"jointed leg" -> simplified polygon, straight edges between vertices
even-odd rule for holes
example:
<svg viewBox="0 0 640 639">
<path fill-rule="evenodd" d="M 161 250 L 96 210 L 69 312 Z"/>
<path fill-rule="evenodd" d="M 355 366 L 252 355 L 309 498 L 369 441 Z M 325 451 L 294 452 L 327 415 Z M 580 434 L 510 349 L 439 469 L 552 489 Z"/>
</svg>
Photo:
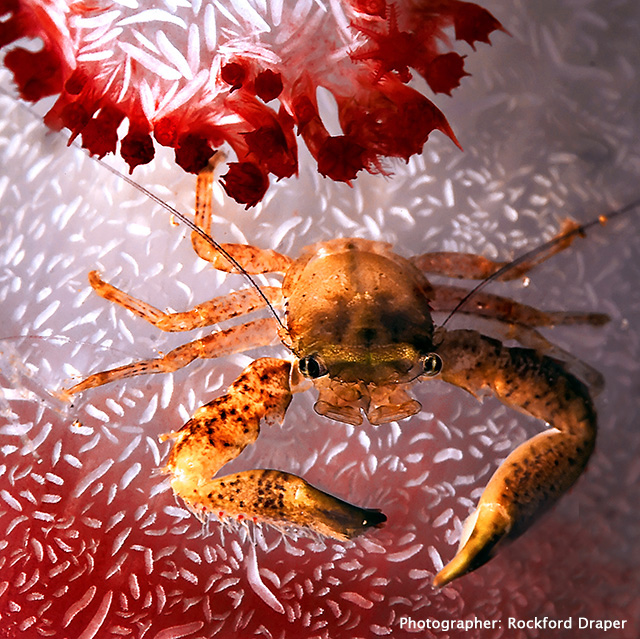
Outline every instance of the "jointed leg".
<svg viewBox="0 0 640 639">
<path fill-rule="evenodd" d="M 509 262 L 498 262 L 479 255 L 454 252 L 433 252 L 411 257 L 410 261 L 418 268 L 424 272 L 459 279 L 485 279 L 501 268 L 506 266 Z"/>
<path fill-rule="evenodd" d="M 291 400 L 289 381 L 291 363 L 282 360 L 263 358 L 253 362 L 230 387 L 226 394 L 201 407 L 179 431 L 168 436 L 176 439 L 165 471 L 172 475 L 171 484 L 174 491 L 198 517 L 203 517 L 209 513 L 221 516 L 258 521 L 284 526 L 295 525 L 340 539 L 350 538 L 373 526 L 380 525 L 386 518 L 378 511 L 359 508 L 316 489 L 295 475 L 273 470 L 254 469 L 212 480 L 217 471 L 257 439 L 261 418 L 270 424 L 281 421 Z"/>
<path fill-rule="evenodd" d="M 277 336 L 277 324 L 275 318 L 265 318 L 220 331 L 178 347 L 161 357 L 153 359 L 139 361 L 113 369 L 93 374 L 71 388 L 61 391 L 61 396 L 68 399 L 71 395 L 118 380 L 144 374 L 173 372 L 187 365 L 197 358 L 214 358 L 272 344 Z"/>
<path fill-rule="evenodd" d="M 220 249 L 225 252 L 245 271 L 251 274 L 274 273 L 285 273 L 293 260 L 270 249 L 266 250 L 244 244 L 220 243 L 217 248 L 198 233 L 194 231 L 191 236 L 194 249 L 201 258 L 212 263 L 216 269 L 228 272 L 238 272 L 240 269 L 222 253 Z M 201 171 L 197 177 L 195 211 L 195 222 L 207 235 L 211 236 L 212 200 L 212 188 L 214 172 L 217 165 L 226 158 L 218 152 L 213 158 L 211 163 Z"/>
<path fill-rule="evenodd" d="M 435 252 L 421 255 L 410 258 L 416 267 L 426 272 L 454 278 L 483 280 L 492 275 L 503 267 L 508 266 L 511 262 L 499 262 L 478 255 L 454 252 Z M 580 233 L 573 232 L 580 228 L 578 224 L 570 220 L 566 220 L 556 238 L 561 241 L 544 248 L 528 259 L 510 269 L 499 277 L 497 281 L 507 281 L 520 278 L 535 266 L 541 263 L 570 246 L 573 241 Z"/>
<path fill-rule="evenodd" d="M 92 271 L 89 275 L 90 284 L 98 295 L 120 305 L 164 331 L 187 331 L 221 322 L 265 307 L 267 302 L 253 287 L 212 299 L 185 312 L 166 313 L 145 302 L 133 297 L 101 279 L 97 271 Z M 266 286 L 260 288 L 273 307 L 281 307 L 283 302 L 281 286 Z"/>
<path fill-rule="evenodd" d="M 457 312 L 470 314 L 511 323 L 537 327 L 576 324 L 590 324 L 596 326 L 604 325 L 610 319 L 608 315 L 601 313 L 584 312 L 544 311 L 515 301 L 505 297 L 480 291 L 473 294 Z M 466 289 L 445 285 L 433 285 L 433 297 L 430 301 L 435 312 L 452 312 L 470 291 Z"/>
</svg>

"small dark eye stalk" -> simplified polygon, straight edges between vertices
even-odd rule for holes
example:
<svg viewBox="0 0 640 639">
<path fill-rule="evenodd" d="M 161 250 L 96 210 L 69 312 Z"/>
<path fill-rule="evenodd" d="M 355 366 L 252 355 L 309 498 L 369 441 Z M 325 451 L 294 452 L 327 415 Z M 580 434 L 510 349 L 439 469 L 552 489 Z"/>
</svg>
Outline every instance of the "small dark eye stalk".
<svg viewBox="0 0 640 639">
<path fill-rule="evenodd" d="M 431 377 L 437 376 L 441 372 L 443 364 L 442 359 L 438 354 L 434 353 L 427 353 L 421 357 L 421 362 L 423 370 L 422 376 Z"/>
<path fill-rule="evenodd" d="M 317 354 L 313 354 L 304 357 L 299 360 L 298 365 L 300 372 L 306 377 L 312 379 L 316 379 L 328 374 L 328 370 L 321 358 Z"/>
</svg>

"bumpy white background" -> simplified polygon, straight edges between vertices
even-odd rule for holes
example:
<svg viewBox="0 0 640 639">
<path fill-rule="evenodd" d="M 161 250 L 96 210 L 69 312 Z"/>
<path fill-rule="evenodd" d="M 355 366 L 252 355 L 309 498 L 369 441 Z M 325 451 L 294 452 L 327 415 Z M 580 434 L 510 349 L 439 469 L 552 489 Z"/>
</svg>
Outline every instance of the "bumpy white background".
<svg viewBox="0 0 640 639">
<path fill-rule="evenodd" d="M 180 426 L 192 410 L 227 386 L 256 353 L 196 364 L 171 376 L 136 379 L 84 394 L 69 408 L 47 394 L 87 373 L 170 349 L 188 338 L 164 334 L 91 294 L 85 274 L 98 267 L 110 281 L 162 308 L 181 309 L 246 283 L 215 273 L 193 255 L 185 228 L 173 224 L 168 214 L 52 132 L 14 97 L 3 93 L 0 127 L 0 415 L 0 603 L 2 636 L 109 637 L 188 637 L 233 636 L 302 637 L 402 636 L 399 617 L 503 620 L 501 630 L 422 634 L 428 637 L 543 637 L 537 630 L 506 632 L 507 618 L 576 617 L 627 619 L 626 628 L 615 637 L 636 637 L 640 627 L 640 517 L 637 512 L 640 327 L 640 212 L 596 231 L 535 272 L 528 288 L 517 282 L 505 290 L 527 303 L 555 309 L 605 311 L 613 318 L 605 328 L 555 329 L 550 337 L 603 372 L 607 386 L 597 400 L 600 417 L 599 445 L 584 478 L 542 522 L 483 569 L 438 593 L 429 586 L 434 571 L 453 554 L 461 524 L 499 460 L 540 426 L 491 400 L 483 404 L 439 382 L 426 383 L 416 391 L 425 410 L 400 424 L 354 428 L 315 416 L 312 394 L 297 396 L 282 428 L 265 429 L 256 445 L 233 463 L 233 469 L 265 465 L 303 474 L 309 481 L 358 504 L 383 508 L 389 519 L 385 528 L 349 544 L 285 538 L 276 530 L 257 531 L 257 550 L 244 536 L 213 523 L 206 538 L 199 523 L 181 508 L 154 469 L 162 466 L 169 446 L 156 437 Z M 319 178 L 303 152 L 299 178 L 275 184 L 261 205 L 247 212 L 217 193 L 216 239 L 251 243 L 294 255 L 306 244 L 346 234 L 390 241 L 404 255 L 442 249 L 473 250 L 506 260 L 552 236 L 567 215 L 584 222 L 640 196 L 640 103 L 638 74 L 640 11 L 635 0 L 496 1 L 486 4 L 512 35 L 494 34 L 491 48 L 482 45 L 467 61 L 472 75 L 452 97 L 437 97 L 465 151 L 434 133 L 421 158 L 393 166 L 393 178 L 361 176 L 351 188 Z M 161 156 L 152 167 L 135 170 L 135 179 L 187 212 L 192 206 L 194 181 Z M 544 633 L 548 637 L 600 637 L 596 631 Z M 11 92 L 10 76 L 1 74 L 2 89 Z"/>
</svg>

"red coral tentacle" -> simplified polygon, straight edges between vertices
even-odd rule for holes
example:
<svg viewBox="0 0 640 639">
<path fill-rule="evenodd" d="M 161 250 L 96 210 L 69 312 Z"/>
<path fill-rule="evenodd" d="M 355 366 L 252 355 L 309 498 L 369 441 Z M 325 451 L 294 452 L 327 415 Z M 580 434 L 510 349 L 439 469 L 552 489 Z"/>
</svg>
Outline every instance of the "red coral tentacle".
<svg viewBox="0 0 640 639">
<path fill-rule="evenodd" d="M 313 157 L 317 159 L 320 148 L 330 136 L 320 117 L 315 94 L 315 90 L 311 81 L 308 77 L 303 77 L 297 83 L 288 102 L 288 106 L 292 114 L 293 119 L 298 129 L 298 134 L 302 136 Z"/>
<path fill-rule="evenodd" d="M 361 78 L 361 89 L 353 96 L 343 96 L 338 101 L 340 124 L 347 135 L 367 150 L 369 160 L 373 166 L 378 166 L 380 157 L 398 157 L 407 160 L 414 154 L 421 152 L 424 144 L 433 130 L 439 130 L 459 146 L 454 134 L 444 115 L 434 104 L 414 89 L 403 84 L 395 76 L 385 76 L 375 86 L 373 90 L 366 85 L 366 78 Z"/>
<path fill-rule="evenodd" d="M 136 166 L 151 162 L 155 156 L 155 147 L 150 133 L 152 128 L 140 108 L 137 113 L 129 116 L 129 130 L 121 142 L 120 154 L 129 166 L 131 174 Z"/>
<path fill-rule="evenodd" d="M 136 166 L 150 163 L 155 156 L 155 149 L 152 138 L 146 127 L 137 128 L 132 126 L 121 142 L 120 154 L 128 165 L 131 173 Z"/>
<path fill-rule="evenodd" d="M 220 179 L 228 195 L 247 208 L 254 206 L 264 197 L 269 184 L 268 177 L 259 166 L 251 162 L 241 162 L 237 163 L 230 163 L 228 173 Z"/>
<path fill-rule="evenodd" d="M 367 168 L 371 163 L 367 158 L 367 149 L 361 145 L 349 135 L 331 136 L 323 143 L 318 152 L 317 160 L 319 173 L 334 180 L 348 183 L 355 178 L 360 170 Z"/>
<path fill-rule="evenodd" d="M 281 74 L 270 69 L 267 69 L 257 74 L 254 84 L 254 89 L 257 96 L 266 103 L 279 97 L 283 89 L 283 83 Z"/>
<path fill-rule="evenodd" d="M 180 130 L 179 118 L 172 115 L 167 115 L 155 120 L 153 128 L 153 136 L 157 142 L 163 146 L 170 147 L 175 147 L 177 144 L 178 134 L 179 128 Z"/>
<path fill-rule="evenodd" d="M 87 149 L 90 153 L 96 155 L 101 158 L 108 153 L 113 153 L 115 152 L 118 139 L 117 134 L 117 130 L 125 117 L 123 112 L 115 107 L 110 105 L 101 108 L 97 115 L 89 121 L 82 130 L 82 146 Z"/>
<path fill-rule="evenodd" d="M 434 93 L 443 93 L 451 96 L 451 91 L 459 86 L 462 77 L 470 75 L 464 69 L 464 58 L 467 56 L 462 56 L 455 52 L 451 52 L 438 55 L 422 68 L 415 67 L 427 82 Z"/>
<path fill-rule="evenodd" d="M 243 89 L 229 95 L 225 102 L 227 107 L 242 118 L 247 124 L 247 130 L 240 133 L 243 139 L 241 143 L 237 135 L 227 137 L 228 141 L 234 149 L 240 160 L 250 160 L 262 166 L 267 172 L 271 172 L 279 178 L 289 177 L 297 173 L 297 148 L 293 131 L 293 123 L 290 118 L 282 118 L 261 101 Z"/>
<path fill-rule="evenodd" d="M 452 13 L 456 39 L 466 41 L 475 51 L 475 42 L 479 42 L 490 43 L 489 36 L 493 31 L 499 30 L 508 33 L 497 19 L 485 9 L 473 3 L 452 0 Z"/>
<path fill-rule="evenodd" d="M 222 80 L 231 86 L 231 90 L 234 91 L 241 88 L 247 76 L 247 70 L 246 65 L 239 61 L 233 61 L 222 65 L 220 74 Z"/>
<path fill-rule="evenodd" d="M 160 144 L 174 149 L 176 163 L 187 172 L 196 174 L 206 167 L 216 148 L 222 145 L 225 140 L 220 127 L 210 121 L 210 119 L 187 106 L 168 113 L 162 113 L 152 123 L 153 137 Z"/>
<path fill-rule="evenodd" d="M 355 178 L 357 173 L 368 166 L 370 162 L 367 158 L 366 148 L 346 132 L 344 136 L 331 136 L 324 125 L 320 116 L 316 100 L 315 92 L 308 77 L 304 77 L 297 83 L 293 97 L 289 105 L 298 128 L 298 132 L 303 138 L 307 147 L 318 163 L 318 169 L 319 173 L 334 180 L 348 183 Z"/>
<path fill-rule="evenodd" d="M 40 51 L 34 52 L 20 48 L 16 48 L 8 52 L 5 57 L 5 64 L 13 74 L 21 96 L 25 100 L 35 102 L 45 97 L 59 93 L 62 87 L 63 81 L 56 54 L 51 48 L 45 47 Z"/>
<path fill-rule="evenodd" d="M 187 134 L 179 138 L 175 147 L 175 155 L 176 163 L 186 171 L 190 173 L 197 174 L 206 166 L 213 155 L 215 151 L 209 142 L 206 136 L 194 134 Z"/>
</svg>

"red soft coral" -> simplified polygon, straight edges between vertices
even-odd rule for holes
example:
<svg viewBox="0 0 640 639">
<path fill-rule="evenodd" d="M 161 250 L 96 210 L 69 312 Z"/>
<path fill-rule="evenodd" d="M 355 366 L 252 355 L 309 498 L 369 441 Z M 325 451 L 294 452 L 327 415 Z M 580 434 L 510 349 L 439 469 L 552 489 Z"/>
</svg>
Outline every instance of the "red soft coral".
<svg viewBox="0 0 640 639">
<path fill-rule="evenodd" d="M 50 126 L 70 129 L 90 152 L 101 156 L 116 149 L 120 140 L 120 152 L 131 168 L 154 159 L 154 142 L 175 148 L 177 163 L 187 171 L 199 172 L 217 147 L 227 143 L 233 148 L 238 161 L 226 177 L 226 191 L 248 206 L 257 203 L 267 189 L 269 173 L 280 179 L 298 173 L 296 133 L 301 136 L 318 163 L 320 174 L 349 183 L 360 170 L 379 171 L 383 157 L 408 158 L 421 150 L 431 130 L 438 129 L 456 141 L 444 115 L 419 92 L 404 86 L 414 69 L 424 77 L 435 92 L 451 93 L 465 74 L 463 56 L 450 50 L 445 30 L 452 27 L 456 39 L 469 43 L 487 42 L 490 32 L 503 27 L 484 8 L 457 0 L 399 0 L 391 6 L 384 0 L 336 0 L 325 5 L 278 2 L 247 10 L 229 4 L 223 11 L 208 3 L 189 9 L 176 4 L 172 13 L 153 4 L 136 3 L 136 7 L 55 0 L 0 0 L 0 46 L 9 47 L 4 64 L 12 71 L 22 97 L 33 102 L 50 95 L 60 95 L 45 119 Z M 317 108 L 315 93 L 320 85 L 332 92 L 339 106 L 342 134 L 330 136 Z M 17 41 L 23 37 L 42 40 L 38 50 L 24 49 Z M 121 123 L 126 119 L 129 128 L 123 135 Z"/>
</svg>

